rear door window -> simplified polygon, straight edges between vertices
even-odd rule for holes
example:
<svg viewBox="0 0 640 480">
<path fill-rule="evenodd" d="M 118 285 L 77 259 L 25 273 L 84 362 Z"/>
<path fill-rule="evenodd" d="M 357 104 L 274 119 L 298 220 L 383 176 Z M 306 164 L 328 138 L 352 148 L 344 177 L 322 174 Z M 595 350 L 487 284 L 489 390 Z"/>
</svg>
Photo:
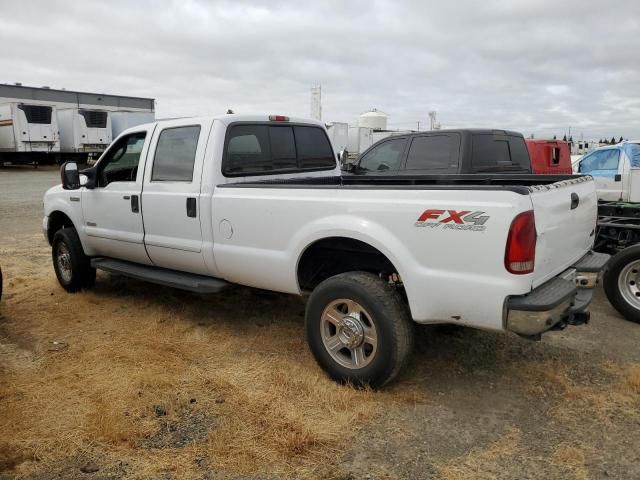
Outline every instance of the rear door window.
<svg viewBox="0 0 640 480">
<path fill-rule="evenodd" d="M 407 139 L 403 137 L 384 141 L 384 142 L 374 147 L 363 155 L 358 164 L 358 170 L 362 172 L 390 172 L 398 169 L 401 162 Z"/>
<path fill-rule="evenodd" d="M 196 150 L 200 133 L 200 126 L 186 126 L 182 127 L 167 128 L 161 132 L 158 141 L 152 169 L 151 181 L 176 181 L 191 182 L 193 178 L 193 174 Z"/>
<path fill-rule="evenodd" d="M 459 135 L 431 135 L 427 136 L 419 136 L 412 139 L 407 158 L 405 170 L 419 170 L 427 172 L 440 173 L 456 172 L 458 164 L 459 139 Z"/>
<path fill-rule="evenodd" d="M 518 173 L 531 172 L 530 160 L 526 144 L 523 138 L 515 135 L 491 134 L 474 134 L 472 138 L 472 159 L 471 163 L 473 172 L 478 173 L 485 172 Z"/>
<path fill-rule="evenodd" d="M 336 167 L 336 160 L 327 136 L 322 128 L 310 126 L 254 124 L 241 124 L 231 126 L 228 132 L 223 162 L 223 174 L 227 176 L 242 176 L 317 170 L 332 169 Z"/>
</svg>

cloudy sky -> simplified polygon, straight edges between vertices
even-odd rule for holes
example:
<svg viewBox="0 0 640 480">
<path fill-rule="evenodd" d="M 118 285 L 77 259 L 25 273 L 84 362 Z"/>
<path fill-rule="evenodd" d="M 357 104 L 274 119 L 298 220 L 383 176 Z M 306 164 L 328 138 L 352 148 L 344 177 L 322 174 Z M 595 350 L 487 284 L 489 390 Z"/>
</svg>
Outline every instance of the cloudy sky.
<svg viewBox="0 0 640 480">
<path fill-rule="evenodd" d="M 428 125 L 428 111 L 436 110 L 443 128 L 465 126 L 509 128 L 539 137 L 565 134 L 570 128 L 574 137 L 620 136 L 640 138 L 640 0 L 600 2 L 558 0 L 460 1 L 279 1 L 177 1 L 173 2 L 81 1 L 0 1 L 0 82 L 139 96 L 156 98 L 158 117 L 224 113 L 228 107 L 238 112 L 270 112 L 309 116 L 310 86 L 321 83 L 323 95 L 323 120 L 355 122 L 358 114 L 374 107 L 389 114 L 389 127 L 412 128 Z"/>
</svg>

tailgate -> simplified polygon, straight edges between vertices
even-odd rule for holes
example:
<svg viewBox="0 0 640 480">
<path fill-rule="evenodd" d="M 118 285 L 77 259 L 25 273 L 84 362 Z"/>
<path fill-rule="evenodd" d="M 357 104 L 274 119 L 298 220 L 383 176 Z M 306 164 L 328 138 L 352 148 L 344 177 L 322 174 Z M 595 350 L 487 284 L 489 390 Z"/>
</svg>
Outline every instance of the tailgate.
<svg viewBox="0 0 640 480">
<path fill-rule="evenodd" d="M 597 198 L 594 181 L 591 177 L 585 176 L 551 184 L 530 187 L 532 204 L 534 209 L 537 238 L 533 288 L 536 287 L 561 272 L 581 258 L 593 245 L 597 215 Z"/>
</svg>

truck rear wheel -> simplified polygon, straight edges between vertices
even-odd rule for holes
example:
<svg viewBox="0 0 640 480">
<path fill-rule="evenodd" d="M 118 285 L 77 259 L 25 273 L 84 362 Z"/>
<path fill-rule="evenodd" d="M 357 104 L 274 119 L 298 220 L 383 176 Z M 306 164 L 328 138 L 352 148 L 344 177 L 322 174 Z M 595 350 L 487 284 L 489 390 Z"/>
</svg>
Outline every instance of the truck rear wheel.
<svg viewBox="0 0 640 480">
<path fill-rule="evenodd" d="M 407 306 L 397 289 L 375 275 L 367 272 L 349 272 L 334 276 L 324 281 L 314 289 L 307 304 L 305 323 L 307 342 L 317 362 L 334 380 L 351 383 L 360 386 L 380 387 L 394 379 L 408 360 L 413 346 L 413 323 Z"/>
<path fill-rule="evenodd" d="M 628 320 L 638 323 L 640 323 L 640 245 L 627 248 L 618 253 L 611 258 L 604 276 L 603 286 L 608 299 L 615 309 L 620 313 Z"/>
<path fill-rule="evenodd" d="M 81 243 L 75 228 L 64 228 L 57 231 L 54 236 L 52 244 L 52 258 L 55 272 L 60 285 L 67 291 L 73 293 L 85 288 L 90 288 L 95 284 L 96 273 L 95 269 L 90 266 L 89 259 L 84 253 Z"/>
</svg>

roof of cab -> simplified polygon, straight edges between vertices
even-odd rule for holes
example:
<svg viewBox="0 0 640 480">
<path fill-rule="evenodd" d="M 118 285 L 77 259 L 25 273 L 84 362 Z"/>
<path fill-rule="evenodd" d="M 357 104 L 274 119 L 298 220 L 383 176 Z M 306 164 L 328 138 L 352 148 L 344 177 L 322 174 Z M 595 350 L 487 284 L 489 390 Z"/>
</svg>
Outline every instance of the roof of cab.
<svg viewBox="0 0 640 480">
<path fill-rule="evenodd" d="M 180 117 L 165 118 L 157 119 L 153 122 L 133 126 L 121 132 L 119 136 L 150 128 L 151 126 L 168 121 L 180 120 L 191 121 L 209 121 L 207 120 L 219 121 L 227 125 L 238 122 L 269 122 L 275 124 L 300 123 L 320 126 L 324 128 L 325 126 L 323 122 L 313 119 L 298 117 L 286 117 L 289 119 L 284 121 L 272 120 L 269 117 L 276 114 L 223 114 L 214 116 Z"/>
</svg>

